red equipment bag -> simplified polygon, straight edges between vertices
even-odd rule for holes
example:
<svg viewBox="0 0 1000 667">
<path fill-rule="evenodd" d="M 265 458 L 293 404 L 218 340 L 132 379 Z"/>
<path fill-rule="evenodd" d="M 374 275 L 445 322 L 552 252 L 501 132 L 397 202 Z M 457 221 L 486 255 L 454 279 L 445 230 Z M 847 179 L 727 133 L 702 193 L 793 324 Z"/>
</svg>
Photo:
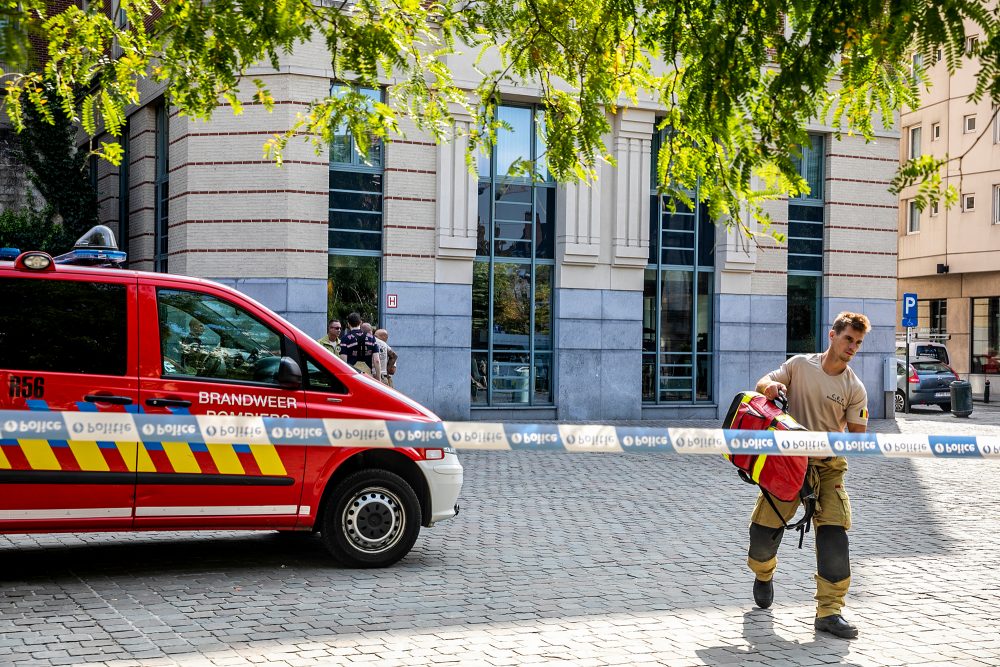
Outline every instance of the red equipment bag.
<svg viewBox="0 0 1000 667">
<path fill-rule="evenodd" d="M 808 467 L 808 456 L 771 456 L 764 454 L 723 455 L 738 468 L 739 475 L 745 482 L 759 486 L 764 497 L 786 528 L 800 530 L 799 547 L 809 527 L 810 521 L 815 510 L 815 495 L 806 482 L 806 474 Z M 803 431 L 808 430 L 785 412 L 787 402 L 782 394 L 776 403 L 768 400 L 764 395 L 754 391 L 745 391 L 736 395 L 724 420 L 723 429 L 774 431 Z M 793 524 L 786 523 L 774 503 L 773 498 L 788 502 L 800 499 L 806 511 L 804 517 Z"/>
</svg>

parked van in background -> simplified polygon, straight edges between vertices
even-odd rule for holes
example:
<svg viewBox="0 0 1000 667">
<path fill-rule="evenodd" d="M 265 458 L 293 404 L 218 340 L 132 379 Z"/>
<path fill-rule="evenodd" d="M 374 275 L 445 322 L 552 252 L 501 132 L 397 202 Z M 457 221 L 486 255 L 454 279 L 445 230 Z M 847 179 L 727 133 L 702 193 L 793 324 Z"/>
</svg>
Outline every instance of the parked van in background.
<svg viewBox="0 0 1000 667">
<path fill-rule="evenodd" d="M 82 238 L 73 252 L 56 258 L 34 251 L 0 249 L 0 410 L 30 411 L 33 420 L 55 411 L 114 412 L 207 415 L 348 419 L 344 437 L 360 444 L 353 447 L 307 446 L 300 444 L 207 444 L 164 435 L 164 442 L 105 442 L 0 438 L 0 533 L 148 530 L 237 529 L 321 532 L 324 544 L 338 560 L 356 567 L 389 566 L 410 552 L 420 528 L 454 516 L 464 473 L 453 448 L 365 448 L 364 420 L 441 421 L 434 413 L 385 385 L 357 372 L 272 311 L 241 293 L 214 282 L 172 274 L 131 271 L 112 267 L 124 260 L 109 229 L 99 225 Z"/>
<path fill-rule="evenodd" d="M 923 340 L 910 340 L 910 354 L 911 360 L 919 357 L 936 359 L 941 362 L 947 365 L 951 365 L 950 357 L 946 345 L 940 342 Z M 906 345 L 905 340 L 896 339 L 896 353 L 898 357 L 905 358 L 906 352 Z"/>
</svg>

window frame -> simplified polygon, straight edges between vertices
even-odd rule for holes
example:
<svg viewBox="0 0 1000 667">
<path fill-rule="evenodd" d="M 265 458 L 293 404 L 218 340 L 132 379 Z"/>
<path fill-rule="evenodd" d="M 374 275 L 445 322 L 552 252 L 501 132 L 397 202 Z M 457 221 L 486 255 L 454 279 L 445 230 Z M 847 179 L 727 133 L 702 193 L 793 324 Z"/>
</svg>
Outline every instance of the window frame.
<svg viewBox="0 0 1000 667">
<path fill-rule="evenodd" d="M 914 159 L 919 158 L 922 153 L 921 141 L 922 137 L 922 125 L 918 124 L 910 127 L 908 131 L 909 151 L 908 149 L 909 159 Z"/>
<path fill-rule="evenodd" d="M 993 194 L 993 207 L 992 224 L 996 225 L 1000 224 L 1000 184 L 996 184 L 992 186 Z"/>
<path fill-rule="evenodd" d="M 481 378 L 485 387 L 485 402 L 477 400 L 478 388 L 474 382 L 470 382 L 471 407 L 475 409 L 515 409 L 554 406 L 556 401 L 555 374 L 555 297 L 556 268 L 554 235 L 558 201 L 558 186 L 544 168 L 539 166 L 545 145 L 541 132 L 544 125 L 543 108 L 538 104 L 504 103 L 497 107 L 498 117 L 500 107 L 530 110 L 530 127 L 528 141 L 529 156 L 516 159 L 535 161 L 535 178 L 498 174 L 498 146 L 493 146 L 490 155 L 480 155 L 477 162 L 476 187 L 486 186 L 489 194 L 489 215 L 483 240 L 489 251 L 482 255 L 482 246 L 477 247 L 473 260 L 473 321 L 470 326 L 475 328 L 476 308 L 475 301 L 476 267 L 486 265 L 486 287 L 487 298 L 486 309 L 487 340 L 484 348 L 472 335 L 470 343 L 470 370 L 484 354 L 487 372 Z M 525 186 L 531 188 L 530 217 L 536 219 L 541 198 L 546 197 L 546 215 L 551 216 L 553 228 L 549 230 L 553 237 L 550 257 L 539 257 L 540 242 L 537 238 L 537 225 L 531 224 L 530 252 L 526 255 L 496 255 L 496 229 L 497 189 L 506 186 Z M 527 350 L 497 349 L 495 334 L 496 268 L 497 264 L 530 267 L 528 338 Z M 526 388 L 497 388 L 497 380 L 519 379 L 498 373 L 499 365 L 515 362 L 498 361 L 496 354 L 527 354 L 529 360 L 523 363 L 529 368 Z M 538 345 L 547 335 L 536 332 L 539 285 L 539 272 L 536 267 L 550 267 L 547 281 L 549 313 L 548 347 Z M 538 400 L 539 361 L 548 359 L 548 400 Z M 502 402 L 497 400 L 496 395 L 511 395 L 511 400 Z M 555 193 L 552 211 L 548 210 L 550 192 Z M 527 401 L 514 400 L 515 396 L 526 394 Z M 482 168 L 488 160 L 488 174 L 482 174 Z M 474 371 L 470 379 L 476 380 Z"/>
<path fill-rule="evenodd" d="M 256 315 L 242 306 L 218 295 L 180 287 L 156 287 L 157 330 L 162 332 L 161 309 L 161 292 L 179 292 L 200 296 L 202 300 L 209 299 L 218 301 L 242 313 L 256 323 L 276 336 L 280 347 L 279 359 L 290 355 L 289 347 L 291 342 L 284 333 L 276 329 Z M 185 373 L 168 373 L 164 364 L 165 355 L 164 350 L 165 342 L 161 333 L 157 352 L 159 356 L 159 368 L 163 379 L 216 383 L 221 383 L 231 385 L 276 388 L 282 388 L 277 382 L 263 382 L 252 380 L 245 380 L 207 375 L 193 375 Z M 193 317 L 201 321 L 197 316 L 166 303 L 190 318 Z"/>
<path fill-rule="evenodd" d="M 170 178 L 169 159 L 169 105 L 164 97 L 156 108 L 154 163 L 154 247 L 153 254 L 154 272 L 169 272 L 169 182 Z"/>
<path fill-rule="evenodd" d="M 920 234 L 920 213 L 916 200 L 906 200 L 906 225 L 907 235 L 916 234 Z"/>
<path fill-rule="evenodd" d="M 977 125 L 976 114 L 971 114 L 963 116 L 963 134 L 968 134 L 975 133 Z"/>
<path fill-rule="evenodd" d="M 939 140 L 941 135 L 941 122 L 936 122 L 931 124 L 931 138 L 932 142 Z"/>
<path fill-rule="evenodd" d="M 976 209 L 975 193 L 962 193 L 962 208 L 963 212 L 974 212 Z"/>
<path fill-rule="evenodd" d="M 808 196 L 801 196 L 789 199 L 787 260 L 786 267 L 786 303 L 789 278 L 802 277 L 818 280 L 818 288 L 813 306 L 816 310 L 815 325 L 812 334 L 816 342 L 816 349 L 807 352 L 818 352 L 823 345 L 822 301 L 826 243 L 822 241 L 819 256 L 820 264 L 819 269 L 790 268 L 793 257 L 816 257 L 816 253 L 793 253 L 792 242 L 796 240 L 816 240 L 817 236 L 793 236 L 793 227 L 807 225 L 815 227 L 817 223 L 812 221 L 793 219 L 792 213 L 793 207 L 808 207 L 821 211 L 818 225 L 821 229 L 818 239 L 825 239 L 825 192 L 821 189 L 818 196 L 811 192 Z M 803 150 L 803 157 L 800 163 L 800 175 L 807 177 L 809 160 L 819 160 L 819 179 L 822 184 L 825 178 L 825 161 L 827 146 L 826 134 L 810 133 L 810 146 Z M 790 335 L 791 331 L 790 322 L 786 315 L 786 353 L 791 342 Z M 908 138 L 913 136 L 908 132 Z"/>
<path fill-rule="evenodd" d="M 337 263 L 337 257 L 343 257 L 346 264 L 361 260 L 353 258 L 373 258 L 377 266 L 375 301 L 371 317 L 365 317 L 375 326 L 382 319 L 385 239 L 385 169 L 387 148 L 385 142 L 380 142 L 378 163 L 363 160 L 357 150 L 357 139 L 345 129 L 350 138 L 350 161 L 334 160 L 334 143 L 331 142 L 328 154 L 328 168 L 327 187 L 328 191 L 327 250 L 327 273 L 328 289 L 332 289 L 332 264 Z M 332 172 L 356 174 L 381 175 L 378 216 L 380 221 L 378 231 L 362 230 L 334 227 L 333 214 L 356 212 L 360 210 L 333 207 L 335 193 L 358 193 L 377 194 L 373 191 L 351 190 L 331 187 L 330 178 Z M 362 234 L 373 238 L 377 236 L 377 249 L 333 245 L 330 238 L 337 232 Z M 340 319 L 346 322 L 347 312 L 333 312 L 333 302 L 329 302 L 327 308 L 327 319 Z M 386 89 L 361 87 L 358 91 L 377 93 L 377 101 L 384 102 Z M 330 85 L 330 94 L 335 95 L 339 89 L 351 88 L 350 84 L 334 81 Z M 376 95 L 368 95 L 375 101 Z M 366 211 L 363 215 L 374 214 Z"/>
</svg>

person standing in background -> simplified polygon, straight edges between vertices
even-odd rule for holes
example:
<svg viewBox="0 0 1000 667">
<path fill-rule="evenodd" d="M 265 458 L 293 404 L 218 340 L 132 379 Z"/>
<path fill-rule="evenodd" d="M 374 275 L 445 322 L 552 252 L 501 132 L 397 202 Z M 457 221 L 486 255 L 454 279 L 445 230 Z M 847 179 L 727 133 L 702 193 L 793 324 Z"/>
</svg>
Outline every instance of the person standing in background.
<svg viewBox="0 0 1000 667">
<path fill-rule="evenodd" d="M 382 370 L 382 375 L 381 379 L 383 383 L 391 387 L 393 386 L 393 376 L 396 370 L 396 361 L 398 356 L 388 344 L 388 332 L 384 329 L 378 329 L 374 333 L 379 350 L 380 361 Z"/>
</svg>

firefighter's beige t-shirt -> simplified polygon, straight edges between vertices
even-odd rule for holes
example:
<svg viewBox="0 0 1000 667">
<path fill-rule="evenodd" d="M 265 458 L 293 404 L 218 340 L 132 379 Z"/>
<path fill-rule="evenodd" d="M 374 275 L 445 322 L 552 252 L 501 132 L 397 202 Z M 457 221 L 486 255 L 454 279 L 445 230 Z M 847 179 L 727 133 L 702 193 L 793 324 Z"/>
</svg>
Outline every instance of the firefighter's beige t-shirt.
<svg viewBox="0 0 1000 667">
<path fill-rule="evenodd" d="M 865 387 L 849 366 L 840 375 L 830 376 L 821 367 L 822 353 L 794 356 L 783 363 L 779 369 L 768 374 L 771 380 L 785 384 L 788 388 L 788 413 L 809 430 L 825 432 L 844 432 L 848 423 L 866 427 L 868 421 L 867 394 Z"/>
</svg>

